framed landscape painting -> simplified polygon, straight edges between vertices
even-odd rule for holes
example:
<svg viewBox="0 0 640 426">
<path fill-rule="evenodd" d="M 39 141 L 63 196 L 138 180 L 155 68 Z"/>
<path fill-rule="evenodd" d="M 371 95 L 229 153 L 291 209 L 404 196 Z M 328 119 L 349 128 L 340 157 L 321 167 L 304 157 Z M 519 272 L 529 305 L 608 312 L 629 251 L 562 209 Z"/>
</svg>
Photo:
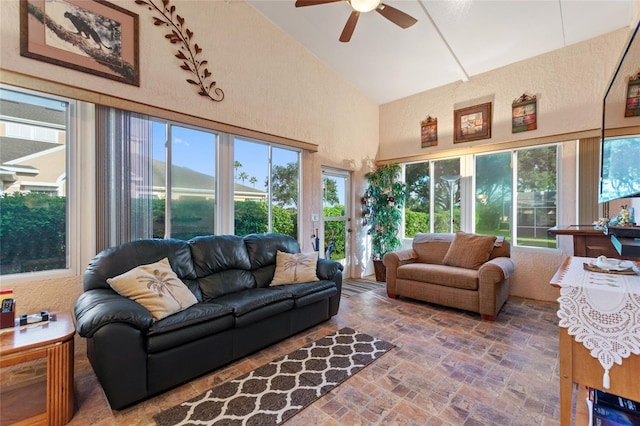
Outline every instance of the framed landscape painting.
<svg viewBox="0 0 640 426">
<path fill-rule="evenodd" d="M 20 54 L 24 56 L 129 84 L 139 86 L 138 15 L 103 0 L 88 1 L 84 0 L 21 0 L 20 9 Z"/>
<path fill-rule="evenodd" d="M 457 110 L 454 110 L 454 143 L 459 143 L 482 139 L 486 139 L 491 137 L 491 102 Z"/>
</svg>

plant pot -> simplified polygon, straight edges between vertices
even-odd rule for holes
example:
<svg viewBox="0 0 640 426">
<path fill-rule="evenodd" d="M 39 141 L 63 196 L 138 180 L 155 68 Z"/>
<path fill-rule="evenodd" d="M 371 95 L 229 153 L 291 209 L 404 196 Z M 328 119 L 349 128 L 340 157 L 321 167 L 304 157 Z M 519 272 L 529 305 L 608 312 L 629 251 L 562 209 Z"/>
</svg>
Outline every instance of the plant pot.
<svg viewBox="0 0 640 426">
<path fill-rule="evenodd" d="M 375 275 L 376 281 L 381 282 L 386 282 L 386 268 L 382 260 L 373 260 Z"/>
</svg>

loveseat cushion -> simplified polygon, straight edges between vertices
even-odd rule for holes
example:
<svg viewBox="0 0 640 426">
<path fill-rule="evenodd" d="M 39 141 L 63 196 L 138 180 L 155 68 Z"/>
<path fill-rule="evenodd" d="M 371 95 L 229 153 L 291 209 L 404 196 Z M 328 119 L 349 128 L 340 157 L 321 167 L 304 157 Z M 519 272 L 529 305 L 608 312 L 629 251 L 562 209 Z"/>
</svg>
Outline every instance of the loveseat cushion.
<svg viewBox="0 0 640 426">
<path fill-rule="evenodd" d="M 181 345 L 234 327 L 235 321 L 232 308 L 228 306 L 212 303 L 199 303 L 179 312 L 156 322 L 149 330 L 147 334 L 147 349 L 149 353 L 155 353 Z"/>
<path fill-rule="evenodd" d="M 440 265 L 420 263 L 413 263 L 399 266 L 397 272 L 397 280 L 408 280 L 428 283 L 469 290 L 478 290 L 478 271 L 473 269 L 468 269 L 444 265 Z"/>
<path fill-rule="evenodd" d="M 454 235 L 449 234 L 433 233 L 434 234 L 419 233 L 415 235 L 412 243 L 412 247 L 417 256 L 417 262 L 436 264 L 442 264 Z"/>
<path fill-rule="evenodd" d="M 470 269 L 478 269 L 488 260 L 494 245 L 496 238 L 495 236 L 486 236 L 466 233 L 462 231 L 458 231 L 455 236 L 444 258 L 442 263 L 446 265 Z"/>
</svg>

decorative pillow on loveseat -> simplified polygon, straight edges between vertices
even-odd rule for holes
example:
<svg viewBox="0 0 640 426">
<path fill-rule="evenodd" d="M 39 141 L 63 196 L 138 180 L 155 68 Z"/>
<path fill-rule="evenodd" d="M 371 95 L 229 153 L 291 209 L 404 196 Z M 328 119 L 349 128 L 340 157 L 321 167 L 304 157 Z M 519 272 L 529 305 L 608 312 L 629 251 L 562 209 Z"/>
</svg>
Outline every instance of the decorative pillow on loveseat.
<svg viewBox="0 0 640 426">
<path fill-rule="evenodd" d="M 135 301 L 145 307 L 152 315 L 154 319 L 158 320 L 185 309 L 198 302 L 194 295 L 178 277 L 172 269 L 167 257 L 155 263 L 139 266 L 118 276 L 107 279 L 107 283 L 118 293 Z"/>
<path fill-rule="evenodd" d="M 318 252 L 306 253 L 299 253 L 295 254 L 284 252 L 278 250 L 276 254 L 276 267 L 273 279 L 270 285 L 273 286 L 288 284 L 302 283 L 319 280 L 316 274 Z"/>
<path fill-rule="evenodd" d="M 488 260 L 495 243 L 496 236 L 484 236 L 466 233 L 458 230 L 444 258 L 443 264 L 453 266 L 469 269 L 478 269 Z"/>
</svg>

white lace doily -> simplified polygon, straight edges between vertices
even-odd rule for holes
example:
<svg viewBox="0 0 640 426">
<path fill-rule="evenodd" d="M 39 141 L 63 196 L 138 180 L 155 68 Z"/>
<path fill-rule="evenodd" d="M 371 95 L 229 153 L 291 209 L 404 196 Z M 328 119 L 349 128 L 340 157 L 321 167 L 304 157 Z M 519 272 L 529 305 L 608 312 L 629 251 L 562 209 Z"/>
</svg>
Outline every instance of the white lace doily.
<svg viewBox="0 0 640 426">
<path fill-rule="evenodd" d="M 605 371 L 603 378 L 603 386 L 607 390 L 610 386 L 609 371 L 614 363 L 621 365 L 624 358 L 628 358 L 632 354 L 640 355 L 640 275 L 620 275 L 591 272 L 584 270 L 583 263 L 594 259 L 574 257 L 560 276 L 561 295 L 559 299 L 560 307 L 557 313 L 560 326 L 568 329 L 568 333 L 585 346 L 593 357 L 598 359 Z"/>
</svg>

